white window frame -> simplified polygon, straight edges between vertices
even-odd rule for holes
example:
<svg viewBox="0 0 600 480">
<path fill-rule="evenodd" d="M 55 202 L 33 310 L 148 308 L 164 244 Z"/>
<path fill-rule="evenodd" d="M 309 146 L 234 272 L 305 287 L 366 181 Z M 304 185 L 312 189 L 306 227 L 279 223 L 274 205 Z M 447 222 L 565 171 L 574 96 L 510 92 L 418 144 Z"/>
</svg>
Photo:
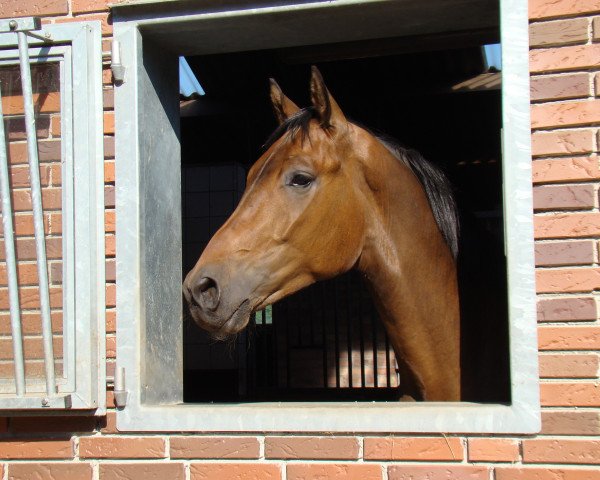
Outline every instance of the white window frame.
<svg viewBox="0 0 600 480">
<path fill-rule="evenodd" d="M 5 415 L 27 415 L 50 413 L 73 413 L 102 415 L 106 412 L 105 375 L 105 266 L 104 233 L 104 183 L 101 26 L 98 21 L 46 25 L 33 36 L 28 36 L 30 63 L 58 62 L 60 68 L 62 193 L 63 283 L 63 343 L 64 373 L 57 380 L 57 392 L 51 396 L 45 391 L 43 377 L 40 384 L 27 380 L 26 394 L 18 397 L 7 379 L 0 386 L 0 414 Z M 16 33 L 0 34 L 0 67 L 19 64 Z"/>
<path fill-rule="evenodd" d="M 180 149 L 178 135 L 177 56 L 183 54 L 216 53 L 237 43 L 239 50 L 256 49 L 261 37 L 271 47 L 294 45 L 300 35 L 308 35 L 301 20 L 327 18 L 327 9 L 360 8 L 366 19 L 373 9 L 397 8 L 399 3 L 382 0 L 338 0 L 308 3 L 274 2 L 275 6 L 251 8 L 235 4 L 228 9 L 217 8 L 176 13 L 176 2 L 168 2 L 172 10 L 126 5 L 114 9 L 114 35 L 125 69 L 124 82 L 116 87 L 116 173 L 119 180 L 116 199 L 117 221 L 117 308 L 119 315 L 117 334 L 117 362 L 126 374 L 127 403 L 117 413 L 117 427 L 123 431 L 180 431 L 407 432 L 533 433 L 540 430 L 540 418 L 534 272 L 529 106 L 528 35 L 527 1 L 523 0 L 501 0 L 501 31 L 503 54 L 503 189 L 509 304 L 511 384 L 512 404 L 358 402 L 201 404 L 183 404 L 182 396 Z M 192 31 L 198 42 L 194 51 L 179 51 L 177 41 Z M 319 43 L 326 33 L 319 31 L 310 43 Z M 388 35 L 385 22 L 379 22 L 384 37 Z"/>
</svg>

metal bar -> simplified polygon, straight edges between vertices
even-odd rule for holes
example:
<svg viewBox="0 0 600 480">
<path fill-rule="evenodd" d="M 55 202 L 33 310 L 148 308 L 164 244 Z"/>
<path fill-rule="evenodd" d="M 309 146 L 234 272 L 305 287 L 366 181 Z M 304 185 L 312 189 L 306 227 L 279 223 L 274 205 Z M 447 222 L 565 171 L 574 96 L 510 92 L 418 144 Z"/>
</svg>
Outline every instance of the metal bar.
<svg viewBox="0 0 600 480">
<path fill-rule="evenodd" d="M 386 360 L 385 358 L 386 366 L 386 376 L 387 388 L 391 387 L 391 376 L 390 355 L 390 345 L 389 338 L 386 331 L 385 336 L 385 346 Z"/>
<path fill-rule="evenodd" d="M 361 281 L 360 285 L 360 289 L 357 296 L 358 300 L 359 335 L 360 349 L 361 388 L 366 386 L 365 369 L 365 349 L 364 336 L 363 313 L 364 313 L 363 304 L 364 298 L 363 293 L 364 287 L 364 282 Z"/>
<path fill-rule="evenodd" d="M 372 329 L 372 343 L 373 361 L 374 383 L 374 387 L 378 387 L 378 365 L 377 356 L 378 352 L 377 333 L 377 319 L 374 313 L 374 309 L 372 304 L 370 310 L 370 318 Z"/>
<path fill-rule="evenodd" d="M 2 214 L 4 233 L 4 242 L 9 294 L 11 325 L 11 331 L 13 348 L 16 396 L 23 396 L 25 392 L 25 384 L 24 361 L 21 325 L 21 319 L 18 292 L 18 283 L 12 215 L 13 215 L 10 192 L 6 137 L 4 127 L 4 121 L 1 97 L 2 93 L 0 87 L 0 140 L 1 144 L 0 153 L 0 186 L 2 201 Z"/>
<path fill-rule="evenodd" d="M 335 363 L 336 381 L 336 388 L 340 389 L 340 381 L 341 383 L 340 374 L 340 359 L 339 330 L 338 308 L 337 285 L 337 279 L 334 279 L 332 283 L 333 292 L 334 330 Z"/>
<path fill-rule="evenodd" d="M 40 302 L 46 381 L 46 393 L 53 396 L 56 392 L 54 365 L 54 357 L 52 341 L 52 327 L 51 322 L 48 277 L 44 230 L 42 201 L 40 180 L 36 130 L 29 55 L 27 37 L 23 31 L 17 32 L 25 117 L 31 185 L 31 197 L 34 220 L 34 226 L 38 273 Z"/>
<path fill-rule="evenodd" d="M 353 388 L 353 373 L 352 356 L 353 352 L 352 345 L 352 325 L 351 310 L 350 306 L 351 298 L 350 294 L 351 282 L 352 280 L 349 275 L 346 275 L 345 281 L 346 291 L 346 312 L 347 334 L 347 346 L 348 368 L 348 387 Z"/>
<path fill-rule="evenodd" d="M 324 310 L 325 306 L 325 286 L 324 282 L 319 284 L 320 298 L 320 306 L 319 310 L 322 327 L 323 357 L 323 374 L 324 388 L 328 388 L 328 361 L 327 338 L 327 323 Z"/>
</svg>

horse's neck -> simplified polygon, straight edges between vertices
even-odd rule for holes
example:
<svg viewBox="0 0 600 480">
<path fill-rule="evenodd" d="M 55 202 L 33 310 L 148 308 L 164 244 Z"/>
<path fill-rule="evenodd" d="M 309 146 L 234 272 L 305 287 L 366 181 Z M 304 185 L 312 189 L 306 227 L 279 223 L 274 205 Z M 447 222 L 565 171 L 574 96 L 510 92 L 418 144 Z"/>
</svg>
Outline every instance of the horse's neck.
<svg viewBox="0 0 600 480">
<path fill-rule="evenodd" d="M 366 275 L 372 289 L 375 301 L 399 361 L 401 372 L 407 370 L 414 375 L 412 381 L 425 399 L 434 400 L 458 400 L 460 395 L 459 348 L 459 314 L 455 264 L 451 254 L 436 224 L 427 199 L 421 185 L 407 167 L 399 164 L 391 167 L 396 171 L 386 172 L 385 187 L 374 194 L 379 205 L 367 235 L 368 239 L 359 267 Z"/>
</svg>

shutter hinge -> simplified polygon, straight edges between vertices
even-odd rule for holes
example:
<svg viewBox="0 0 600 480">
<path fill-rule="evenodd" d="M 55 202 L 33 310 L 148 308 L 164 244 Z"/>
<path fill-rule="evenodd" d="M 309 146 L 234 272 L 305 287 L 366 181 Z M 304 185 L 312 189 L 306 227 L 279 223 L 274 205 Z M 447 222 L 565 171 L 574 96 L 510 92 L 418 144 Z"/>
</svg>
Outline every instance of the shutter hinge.
<svg viewBox="0 0 600 480">
<path fill-rule="evenodd" d="M 120 42 L 116 40 L 113 40 L 111 50 L 111 69 L 115 85 L 119 85 L 124 82 L 125 72 L 125 66 L 121 63 L 121 59 Z"/>
<path fill-rule="evenodd" d="M 126 406 L 128 398 L 128 393 L 129 393 L 126 389 L 125 372 L 125 368 L 121 367 L 117 367 L 115 371 L 114 384 L 114 399 L 116 407 L 122 408 Z"/>
</svg>

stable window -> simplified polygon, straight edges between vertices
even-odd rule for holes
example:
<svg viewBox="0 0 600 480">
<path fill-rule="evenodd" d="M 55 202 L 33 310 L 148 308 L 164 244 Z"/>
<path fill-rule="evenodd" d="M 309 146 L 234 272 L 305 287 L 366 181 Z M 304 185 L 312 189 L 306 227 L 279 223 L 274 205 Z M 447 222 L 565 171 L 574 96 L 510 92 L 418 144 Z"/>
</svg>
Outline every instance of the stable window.
<svg viewBox="0 0 600 480">
<path fill-rule="evenodd" d="M 188 10 L 185 2 L 171 2 L 169 12 L 161 5 L 123 6 L 114 9 L 115 39 L 124 74 L 116 89 L 117 129 L 117 172 L 121 185 L 117 196 L 118 304 L 119 315 L 118 360 L 128 398 L 118 413 L 118 428 L 131 430 L 290 431 L 532 432 L 539 427 L 534 303 L 528 109 L 527 18 L 525 1 L 500 2 L 501 32 L 498 26 L 498 5 L 495 1 L 451 5 L 436 3 L 417 6 L 403 2 L 343 1 L 267 5 L 251 9 L 236 1 L 227 8 Z M 273 128 L 266 86 L 266 78 L 274 75 L 291 98 L 305 107 L 309 64 L 318 63 L 329 87 L 347 115 L 371 127 L 383 130 L 442 164 L 460 190 L 477 227 L 494 240 L 471 232 L 464 237 L 473 246 L 484 246 L 468 257 L 461 303 L 473 322 L 463 333 L 464 345 L 477 345 L 483 323 L 475 300 L 494 298 L 505 321 L 497 332 L 499 353 L 486 352 L 502 366 L 484 376 L 489 383 L 462 403 L 398 403 L 398 385 L 394 357 L 359 281 L 351 274 L 315 286 L 256 314 L 254 334 L 239 335 L 236 346 L 217 346 L 193 325 L 182 321 L 181 280 L 215 230 L 233 210 L 243 190 L 247 168 L 257 158 L 260 145 Z M 207 94 L 200 99 L 180 103 L 177 78 L 178 56 L 184 54 Z M 502 91 L 497 88 L 501 74 L 482 65 L 481 45 L 503 41 Z M 474 270 L 484 258 L 498 273 L 481 296 Z M 401 116 L 388 105 L 402 105 L 410 115 Z M 474 354 L 462 366 L 471 367 L 482 359 Z M 459 12 L 468 7 L 472 14 L 467 18 Z"/>
<path fill-rule="evenodd" d="M 102 414 L 105 410 L 104 339 L 104 245 L 101 62 L 101 38 L 99 22 L 40 26 L 39 18 L 17 18 L 0 20 L 0 56 L 1 120 L 0 157 L 2 200 L 2 250 L 0 265 L 0 408 L 13 414 L 54 411 Z"/>
</svg>

